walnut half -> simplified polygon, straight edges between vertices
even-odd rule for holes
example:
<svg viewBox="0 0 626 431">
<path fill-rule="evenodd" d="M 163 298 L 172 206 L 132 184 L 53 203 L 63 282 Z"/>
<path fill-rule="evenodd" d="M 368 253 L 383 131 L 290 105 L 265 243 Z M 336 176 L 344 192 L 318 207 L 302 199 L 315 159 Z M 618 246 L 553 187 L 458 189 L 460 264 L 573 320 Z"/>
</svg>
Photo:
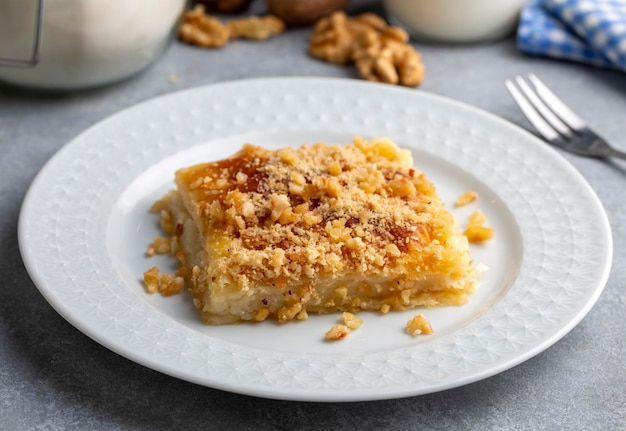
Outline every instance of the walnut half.
<svg viewBox="0 0 626 431">
<path fill-rule="evenodd" d="M 179 36 L 182 41 L 198 46 L 209 48 L 221 48 L 233 39 L 242 38 L 256 40 L 264 40 L 281 33 L 285 30 L 285 23 L 280 19 L 270 15 L 262 17 L 252 16 L 245 18 L 232 20 L 224 23 L 216 18 L 206 14 L 203 4 L 198 4 L 193 9 L 186 12 L 183 17 L 183 21 L 179 28 Z"/>
<path fill-rule="evenodd" d="M 353 17 L 349 17 L 341 10 L 319 20 L 315 25 L 310 38 L 309 52 L 312 56 L 331 63 L 340 64 L 355 64 L 358 72 L 361 77 L 367 80 L 413 87 L 420 85 L 424 77 L 425 69 L 419 53 L 408 42 L 410 37 L 404 30 L 394 26 L 389 26 L 382 18 L 375 14 L 367 13 Z"/>
</svg>

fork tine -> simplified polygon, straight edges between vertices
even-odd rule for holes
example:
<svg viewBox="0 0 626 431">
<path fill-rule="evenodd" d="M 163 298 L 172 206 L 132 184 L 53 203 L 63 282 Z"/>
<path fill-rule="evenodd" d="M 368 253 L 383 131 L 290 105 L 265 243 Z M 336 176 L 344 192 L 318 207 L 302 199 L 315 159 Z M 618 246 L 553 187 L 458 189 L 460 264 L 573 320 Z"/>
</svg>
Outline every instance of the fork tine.
<svg viewBox="0 0 626 431">
<path fill-rule="evenodd" d="M 520 76 L 515 77 L 518 87 L 509 79 L 505 80 L 506 87 L 519 107 L 536 130 L 544 139 L 555 146 L 579 155 L 600 158 L 614 157 L 626 160 L 626 153 L 613 148 L 609 143 L 590 129 L 582 119 L 569 108 L 533 74 L 529 74 L 529 78 L 534 87 L 534 91 Z M 559 122 L 548 122 L 551 117 Z M 562 133 L 564 127 L 568 133 Z M 561 130 L 560 134 L 555 128 Z M 565 124 L 571 127 L 569 130 Z"/>
<path fill-rule="evenodd" d="M 526 117 L 539 133 L 542 136 L 549 141 L 555 140 L 559 138 L 559 134 L 551 127 L 535 109 L 526 99 L 515 86 L 512 81 L 507 79 L 505 82 L 506 87 Z"/>
<path fill-rule="evenodd" d="M 519 87 L 526 96 L 528 100 L 545 120 L 555 129 L 561 134 L 568 137 L 572 135 L 571 131 L 546 105 L 530 87 L 519 75 L 515 79 Z"/>
<path fill-rule="evenodd" d="M 581 131 L 587 128 L 587 123 L 575 113 L 550 90 L 538 77 L 531 73 L 529 74 L 529 78 L 539 95 L 546 105 L 568 125 L 573 129 L 577 131 Z"/>
</svg>

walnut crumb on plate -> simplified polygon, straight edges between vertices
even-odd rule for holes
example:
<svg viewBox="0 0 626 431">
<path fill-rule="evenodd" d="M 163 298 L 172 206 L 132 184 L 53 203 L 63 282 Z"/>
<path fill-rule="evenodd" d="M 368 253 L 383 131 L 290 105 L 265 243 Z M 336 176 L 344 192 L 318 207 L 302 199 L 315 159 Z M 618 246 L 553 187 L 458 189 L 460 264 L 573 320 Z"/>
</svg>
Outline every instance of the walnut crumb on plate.
<svg viewBox="0 0 626 431">
<path fill-rule="evenodd" d="M 326 332 L 325 337 L 328 340 L 339 340 L 344 338 L 348 336 L 350 332 L 350 327 L 349 329 L 346 325 L 338 324 L 330 328 L 330 330 Z"/>
<path fill-rule="evenodd" d="M 431 325 L 422 313 L 416 315 L 411 319 L 407 322 L 405 330 L 408 334 L 415 336 L 420 334 L 427 335 L 432 334 L 433 330 Z"/>
<path fill-rule="evenodd" d="M 469 190 L 460 195 L 457 199 L 455 203 L 455 206 L 460 207 L 467 205 L 477 200 L 478 198 L 478 193 L 474 191 L 470 190 Z"/>
<path fill-rule="evenodd" d="M 344 338 L 348 336 L 352 330 L 356 330 L 362 325 L 363 321 L 350 312 L 343 312 L 341 315 L 341 319 L 344 324 L 338 324 L 333 326 L 330 330 L 326 332 L 325 336 L 327 340 L 339 340 Z"/>
</svg>

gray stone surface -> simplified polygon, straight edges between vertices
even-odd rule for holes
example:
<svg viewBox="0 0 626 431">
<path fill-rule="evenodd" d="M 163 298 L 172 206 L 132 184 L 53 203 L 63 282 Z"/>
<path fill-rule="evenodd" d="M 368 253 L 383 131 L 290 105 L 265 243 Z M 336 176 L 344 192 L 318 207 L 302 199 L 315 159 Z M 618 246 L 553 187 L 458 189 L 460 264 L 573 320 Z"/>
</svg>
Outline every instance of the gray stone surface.
<svg viewBox="0 0 626 431">
<path fill-rule="evenodd" d="M 356 77 L 353 70 L 316 61 L 305 55 L 309 29 L 298 29 L 265 43 L 238 42 L 218 51 L 206 51 L 175 43 L 152 68 L 129 80 L 105 88 L 60 94 L 36 92 L 0 86 L 0 257 L 0 429 L 17 430 L 220 429 L 224 430 L 301 429 L 420 429 L 603 430 L 626 429 L 626 269 L 626 163 L 598 161 L 562 154 L 580 171 L 600 197 L 610 219 L 615 244 L 613 266 L 606 289 L 587 317 L 558 343 L 533 358 L 501 374 L 470 385 L 425 396 L 377 402 L 326 404 L 274 401 L 228 393 L 180 381 L 136 364 L 97 344 L 70 325 L 49 306 L 28 277 L 19 254 L 17 242 L 17 221 L 22 200 L 36 173 L 58 149 L 91 125 L 122 109 L 152 97 L 195 86 L 243 78 L 277 76 L 305 76 Z M 626 77 L 625 73 L 551 60 L 525 57 L 517 51 L 513 37 L 495 43 L 463 46 L 414 44 L 422 53 L 429 72 L 420 91 L 431 92 L 476 106 L 527 128 L 527 123 L 502 86 L 505 78 L 534 71 L 609 140 L 626 151 Z M 376 2 L 353 1 L 352 11 L 378 8 Z M 264 12 L 258 2 L 252 12 Z"/>
</svg>

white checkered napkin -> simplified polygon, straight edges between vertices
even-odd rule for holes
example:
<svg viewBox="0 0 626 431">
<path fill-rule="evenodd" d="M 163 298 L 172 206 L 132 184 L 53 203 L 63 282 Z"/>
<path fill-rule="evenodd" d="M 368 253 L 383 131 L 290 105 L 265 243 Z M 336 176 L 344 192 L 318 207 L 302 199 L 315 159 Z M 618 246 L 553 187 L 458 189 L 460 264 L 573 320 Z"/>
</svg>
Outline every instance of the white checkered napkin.
<svg viewBox="0 0 626 431">
<path fill-rule="evenodd" d="M 556 17 L 550 14 L 542 5 L 543 0 L 530 0 L 522 10 L 517 35 L 517 43 L 520 50 L 527 54 L 581 62 L 602 66 L 612 66 L 611 62 L 600 52 L 591 47 L 585 40 L 578 36 Z"/>
<path fill-rule="evenodd" d="M 557 18 L 582 39 L 592 48 L 605 57 L 616 67 L 626 70 L 626 0 L 543 0 L 543 7 Z"/>
</svg>

